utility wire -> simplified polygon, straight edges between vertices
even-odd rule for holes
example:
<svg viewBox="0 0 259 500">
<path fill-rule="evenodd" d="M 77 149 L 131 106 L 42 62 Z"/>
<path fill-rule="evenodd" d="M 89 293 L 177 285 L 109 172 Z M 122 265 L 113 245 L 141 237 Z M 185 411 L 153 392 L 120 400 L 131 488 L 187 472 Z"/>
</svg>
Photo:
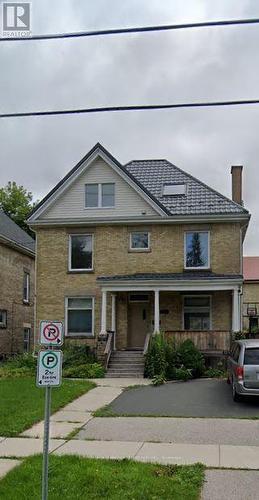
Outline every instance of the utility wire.
<svg viewBox="0 0 259 500">
<path fill-rule="evenodd" d="M 137 111 L 160 110 L 168 109 L 187 108 L 216 107 L 238 106 L 245 105 L 254 105 L 259 104 L 259 99 L 247 99 L 245 100 L 219 101 L 205 102 L 176 103 L 166 104 L 138 105 L 116 106 L 110 106 L 86 108 L 58 110 L 38 111 L 33 111 L 14 113 L 0 113 L 0 118 L 32 117 L 37 116 L 69 115 L 75 114 L 112 112 L 127 111 Z"/>
<path fill-rule="evenodd" d="M 35 40 L 40 40 L 61 39 L 70 38 L 87 37 L 100 36 L 124 34 L 152 32 L 198 28 L 209 27 L 238 25 L 259 24 L 259 18 L 251 18 L 249 19 L 241 19 L 229 20 L 213 21 L 190 23 L 154 26 L 136 27 L 112 29 L 107 29 L 95 31 L 86 31 L 65 33 L 34 35 L 22 38 L 20 37 L 0 37 L 0 42 L 23 42 Z"/>
</svg>

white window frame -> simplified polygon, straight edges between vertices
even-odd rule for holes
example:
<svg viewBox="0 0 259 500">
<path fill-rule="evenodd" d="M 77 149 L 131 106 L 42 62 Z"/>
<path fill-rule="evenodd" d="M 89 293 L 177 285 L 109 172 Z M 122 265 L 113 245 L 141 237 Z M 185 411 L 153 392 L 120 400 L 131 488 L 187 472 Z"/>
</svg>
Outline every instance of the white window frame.
<svg viewBox="0 0 259 500">
<path fill-rule="evenodd" d="M 95 318 L 95 297 L 93 296 L 88 295 L 86 296 L 69 296 L 65 297 L 65 336 L 67 337 L 71 337 L 75 338 L 77 337 L 90 338 L 94 338 Z M 91 333 L 87 332 L 88 333 L 78 333 L 68 332 L 68 311 L 70 310 L 91 310 L 92 312 L 92 328 Z M 92 307 L 91 309 L 87 308 L 70 308 L 68 307 L 68 303 L 69 299 L 91 299 L 92 301 Z"/>
<path fill-rule="evenodd" d="M 86 183 L 85 186 L 85 210 L 89 210 L 104 209 L 102 210 L 109 209 L 114 209 L 115 207 L 115 182 L 105 182 L 101 183 L 95 182 L 91 182 L 93 183 Z M 97 206 L 94 206 L 90 207 L 86 206 L 86 186 L 91 184 L 98 185 L 98 202 Z M 114 186 L 114 205 L 110 206 L 103 206 L 102 203 L 102 186 L 106 184 L 113 184 Z"/>
<path fill-rule="evenodd" d="M 94 234 L 92 233 L 73 233 L 69 234 L 69 240 L 68 259 L 68 268 L 70 272 L 92 272 L 94 267 Z M 71 263 L 72 265 L 72 237 L 74 237 L 75 236 L 91 236 L 92 238 L 92 264 L 91 268 L 72 268 Z"/>
<path fill-rule="evenodd" d="M 28 271 L 24 270 L 23 279 L 23 301 L 24 303 L 29 304 L 30 298 L 30 273 Z M 25 275 L 26 277 L 26 297 L 24 294 L 25 289 L 24 287 Z"/>
<path fill-rule="evenodd" d="M 6 329 L 7 327 L 7 311 L 6 309 L 2 309 L 0 310 L 4 320 L 1 322 L 0 323 L 0 328 L 2 329 Z"/>
<path fill-rule="evenodd" d="M 184 294 L 182 297 L 182 330 L 185 331 L 208 331 L 206 330 L 185 330 L 185 316 L 184 318 L 185 310 L 185 298 L 190 298 L 194 297 L 195 298 L 199 297 L 205 298 L 203 297 L 209 298 L 209 329 L 207 330 L 211 331 L 212 329 L 212 296 L 209 294 Z"/>
<path fill-rule="evenodd" d="M 130 251 L 135 252 L 146 252 L 150 251 L 150 233 L 149 231 L 141 230 L 130 231 Z M 138 248 L 132 247 L 132 234 L 134 233 L 146 233 L 148 236 L 148 247 L 146 248 Z"/>
<path fill-rule="evenodd" d="M 206 270 L 210 269 L 210 231 L 208 230 L 189 230 L 184 232 L 184 269 L 187 270 Z M 204 233 L 208 234 L 208 263 L 206 266 L 190 267 L 186 266 L 187 248 L 186 239 L 187 241 L 187 234 L 191 234 L 189 233 Z"/>
</svg>

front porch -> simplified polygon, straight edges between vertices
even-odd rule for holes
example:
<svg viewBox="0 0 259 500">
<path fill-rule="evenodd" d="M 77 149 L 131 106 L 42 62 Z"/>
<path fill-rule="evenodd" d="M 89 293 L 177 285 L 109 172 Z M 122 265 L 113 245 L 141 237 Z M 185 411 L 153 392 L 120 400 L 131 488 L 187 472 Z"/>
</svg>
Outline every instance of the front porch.
<svg viewBox="0 0 259 500">
<path fill-rule="evenodd" d="M 162 330 L 169 337 L 173 338 L 177 343 L 190 338 L 203 353 L 219 353 L 230 348 L 231 333 L 241 331 L 241 319 L 240 296 L 243 277 L 214 275 L 208 272 L 204 278 L 194 272 L 191 276 L 187 274 L 175 275 L 136 275 L 124 277 L 116 277 L 99 278 L 102 290 L 101 325 L 100 339 L 110 331 L 114 332 L 111 346 L 112 350 L 140 349 L 143 351 L 146 347 L 148 336 Z M 111 314 L 110 324 L 107 326 L 107 302 L 110 302 Z"/>
</svg>

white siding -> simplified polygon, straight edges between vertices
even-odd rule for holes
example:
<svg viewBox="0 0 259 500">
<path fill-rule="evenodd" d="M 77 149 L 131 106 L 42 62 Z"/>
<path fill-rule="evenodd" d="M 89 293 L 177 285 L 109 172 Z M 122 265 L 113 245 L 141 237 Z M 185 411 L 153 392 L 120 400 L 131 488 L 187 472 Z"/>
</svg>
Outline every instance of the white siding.
<svg viewBox="0 0 259 500">
<path fill-rule="evenodd" d="M 142 215 L 142 212 L 146 212 L 146 215 L 157 215 L 157 213 L 128 183 L 103 160 L 100 158 L 93 161 L 92 165 L 85 171 L 75 181 L 53 204 L 50 208 L 43 212 L 40 218 L 48 219 L 65 218 L 109 217 L 138 216 Z M 85 209 L 85 183 L 101 183 L 104 182 L 115 182 L 115 208 Z"/>
</svg>

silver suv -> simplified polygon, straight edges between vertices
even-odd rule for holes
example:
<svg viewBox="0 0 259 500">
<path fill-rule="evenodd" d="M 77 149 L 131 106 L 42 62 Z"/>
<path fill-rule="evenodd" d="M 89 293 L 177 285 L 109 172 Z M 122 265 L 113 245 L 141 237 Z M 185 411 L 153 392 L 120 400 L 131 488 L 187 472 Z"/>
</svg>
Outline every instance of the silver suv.
<svg viewBox="0 0 259 500">
<path fill-rule="evenodd" d="M 255 340 L 240 340 L 233 342 L 231 349 L 228 355 L 227 363 L 228 381 L 232 387 L 232 392 L 233 400 L 236 401 L 240 400 L 243 395 L 259 396 L 259 339 Z"/>
</svg>

